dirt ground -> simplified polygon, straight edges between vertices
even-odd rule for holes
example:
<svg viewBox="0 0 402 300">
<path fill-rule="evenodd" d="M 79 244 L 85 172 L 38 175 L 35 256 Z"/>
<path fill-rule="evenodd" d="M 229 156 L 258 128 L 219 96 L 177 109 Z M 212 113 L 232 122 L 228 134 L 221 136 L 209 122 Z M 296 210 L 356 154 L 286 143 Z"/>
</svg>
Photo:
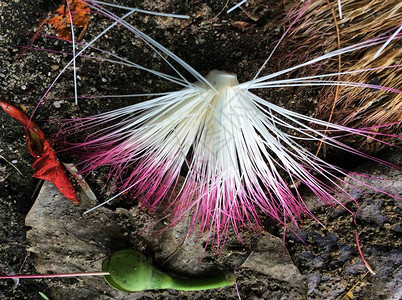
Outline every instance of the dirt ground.
<svg viewBox="0 0 402 300">
<path fill-rule="evenodd" d="M 356 248 L 352 216 L 343 209 L 316 206 L 313 211 L 325 227 L 310 219 L 306 220 L 299 235 L 306 242 L 287 232 L 285 243 L 291 257 L 289 267 L 296 265 L 294 281 L 300 280 L 295 274 L 302 275 L 300 283 L 292 287 L 292 281 L 281 280 L 252 264 L 247 258 L 252 253 L 258 253 L 258 236 L 246 235 L 244 246 L 231 239 L 219 257 L 209 248 L 204 260 L 221 270 L 236 266 L 238 274 L 238 292 L 242 299 L 396 299 L 400 294 L 402 254 L 399 250 L 401 234 L 401 204 L 393 198 L 366 190 L 366 194 L 357 195 L 361 210 L 357 216 L 359 237 L 367 260 L 377 270 L 377 275 L 367 274 Z M 278 25 L 287 7 L 279 1 L 252 1 L 241 10 L 237 10 L 229 15 L 225 13 L 226 0 L 212 1 L 178 1 L 118 1 L 126 6 L 190 15 L 189 21 L 136 14 L 129 21 L 172 51 L 204 75 L 215 68 L 237 74 L 240 82 L 251 79 L 268 55 L 274 41 L 278 40 L 285 27 Z M 70 59 L 67 55 L 37 50 L 27 50 L 18 58 L 22 46 L 29 45 L 33 33 L 44 16 L 59 5 L 54 1 L 39 0 L 35 1 L 3 0 L 0 4 L 0 98 L 24 109 L 30 114 L 57 74 Z M 0 111 L 0 272 L 8 264 L 16 273 L 29 274 L 35 273 L 35 255 L 26 249 L 34 247 L 25 237 L 29 228 L 25 226 L 25 219 L 44 183 L 33 178 L 32 159 L 26 149 L 22 126 Z M 161 92 L 177 88 L 156 77 L 135 71 L 130 68 L 109 63 L 82 59 L 78 61 L 78 94 L 83 95 L 105 95 Z M 74 100 L 57 98 L 74 96 L 71 69 L 62 76 L 44 103 L 38 109 L 34 118 L 49 137 L 57 132 L 60 123 L 52 120 L 87 116 L 144 100 L 120 99 L 80 99 L 78 106 L 74 105 Z M 151 52 L 144 52 L 142 45 L 138 47 L 131 34 L 117 27 L 102 40 L 102 47 L 134 61 L 144 62 L 148 67 L 170 72 Z M 75 285 L 76 281 L 22 280 L 14 290 L 12 281 L 0 281 L 0 299 L 42 299 L 38 292 L 42 292 L 52 299 L 64 299 L 55 291 L 64 285 Z M 149 220 L 145 213 L 137 212 L 141 218 L 125 218 L 131 207 L 122 201 L 110 208 L 111 217 L 130 241 L 127 245 L 140 245 L 159 264 L 163 259 L 154 252 L 158 248 L 144 238 L 139 238 L 139 228 L 144 227 Z M 319 89 L 264 90 L 260 95 L 279 105 L 307 114 L 312 114 L 317 103 L 316 97 Z M 334 151 L 327 158 L 351 169 L 362 165 L 363 170 L 383 175 L 390 184 L 382 187 L 390 192 L 400 193 L 400 174 Z M 127 299 L 238 299 L 234 286 L 218 290 L 198 293 L 170 291 L 144 293 Z M 99 199 L 106 199 L 110 187 L 105 182 L 106 169 L 101 169 L 86 179 Z M 47 37 L 39 36 L 32 46 L 59 51 L 71 51 L 70 44 Z M 110 23 L 103 17 L 95 16 L 90 19 L 89 26 L 84 35 L 84 41 L 89 41 Z M 280 47 L 266 68 L 270 73 L 280 69 L 282 54 L 294 50 Z M 375 155 L 400 163 L 402 159 L 395 149 L 387 149 Z M 282 240 L 283 229 L 266 219 L 266 232 Z M 40 33 L 54 35 L 51 28 L 45 26 Z M 63 152 L 60 157 L 67 163 L 73 160 Z M 173 264 L 168 271 L 181 273 Z M 108 299 L 123 299 L 109 293 Z M 356 210 L 354 203 L 347 203 L 349 209 Z M 224 259 L 234 252 L 233 260 Z M 104 282 L 98 281 L 100 291 Z M 56 150 L 62 146 L 55 143 Z"/>
</svg>

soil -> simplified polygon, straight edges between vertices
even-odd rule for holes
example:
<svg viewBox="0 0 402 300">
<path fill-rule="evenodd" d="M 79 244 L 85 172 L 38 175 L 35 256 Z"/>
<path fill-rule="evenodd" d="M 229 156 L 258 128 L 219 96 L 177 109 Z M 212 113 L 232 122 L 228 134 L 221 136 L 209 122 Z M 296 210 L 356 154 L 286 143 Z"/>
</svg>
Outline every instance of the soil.
<svg viewBox="0 0 402 300">
<path fill-rule="evenodd" d="M 285 241 L 293 262 L 304 277 L 306 290 L 303 295 L 295 296 L 290 283 L 278 280 L 260 270 L 239 269 L 239 294 L 244 299 L 341 299 L 355 283 L 357 287 L 352 291 L 357 299 L 378 299 L 373 290 L 386 283 L 398 285 L 397 277 L 401 256 L 394 242 L 400 237 L 400 205 L 395 199 L 372 193 L 367 196 L 359 196 L 362 214 L 358 216 L 360 240 L 371 264 L 378 266 L 381 275 L 361 277 L 366 271 L 355 246 L 354 228 L 351 224 L 351 215 L 344 210 L 325 207 L 315 208 L 314 213 L 325 227 L 310 219 L 305 220 L 300 236 L 305 240 L 305 245 L 291 233 L 287 234 Z M 251 79 L 265 60 L 284 29 L 279 23 L 288 7 L 278 1 L 253 1 L 230 14 L 226 14 L 227 1 L 182 1 L 178 0 L 160 1 L 128 1 L 117 1 L 125 6 L 190 15 L 191 19 L 185 20 L 137 14 L 130 18 L 130 22 L 173 52 L 204 75 L 215 68 L 237 74 L 240 82 Z M 20 58 L 22 46 L 30 45 L 30 40 L 40 21 L 58 6 L 54 1 L 40 0 L 34 1 L 6 0 L 0 3 L 0 97 L 31 114 L 54 79 L 70 58 L 68 55 L 26 48 Z M 31 166 L 33 159 L 26 150 L 22 126 L 4 113 L 0 113 L 0 269 L 7 264 L 17 273 L 29 274 L 36 273 L 34 255 L 26 250 L 32 246 L 26 239 L 25 219 L 44 183 L 31 177 L 33 173 Z M 178 88 L 155 76 L 101 60 L 77 59 L 78 95 L 89 96 L 163 92 Z M 88 116 L 145 100 L 127 98 L 79 99 L 78 105 L 74 105 L 74 99 L 62 98 L 74 96 L 72 71 L 68 70 L 57 82 L 45 100 L 37 109 L 34 118 L 51 140 L 58 129 L 61 119 Z M 150 51 L 144 51 L 144 45 L 119 26 L 101 39 L 102 48 L 154 69 L 173 75 L 173 71 Z M 318 89 L 263 90 L 260 95 L 276 104 L 310 115 L 314 113 Z M 55 295 L 55 285 L 47 280 L 22 280 L 15 289 L 12 281 L 0 281 L 0 299 L 42 299 L 38 294 Z M 153 292 L 142 295 L 142 299 L 237 299 L 237 294 L 232 287 L 215 292 L 181 293 L 175 291 Z M 259 237 L 246 234 L 245 245 L 230 240 L 221 256 L 212 255 L 211 248 L 205 258 L 223 270 L 231 266 L 222 257 L 238 249 L 249 255 Z M 56 32 L 46 24 L 32 46 L 44 49 L 71 52 L 71 44 L 51 38 Z M 102 199 L 107 198 L 109 186 L 105 181 L 108 169 L 100 169 L 86 178 L 93 191 Z M 138 228 L 145 227 L 149 219 L 143 212 L 140 219 L 128 222 L 121 215 L 116 221 L 123 231 L 131 232 L 131 244 L 138 240 Z M 89 41 L 111 23 L 105 17 L 93 15 L 82 41 Z M 341 166 L 352 169 L 365 161 L 328 149 L 327 157 L 329 161 L 342 161 Z M 282 54 L 294 50 L 281 46 L 262 72 L 271 72 L 280 70 Z M 266 220 L 266 231 L 282 239 L 282 228 Z M 115 213 L 132 208 L 123 202 L 109 208 Z M 61 151 L 60 156 L 64 162 L 77 161 Z M 151 254 L 155 249 L 142 240 L 142 247 Z M 396 173 L 387 179 L 397 183 L 400 178 Z M 392 151 L 387 152 L 374 154 L 389 158 Z M 242 254 L 237 265 L 244 263 L 246 256 Z M 59 287 L 72 281 L 56 281 Z M 59 141 L 53 145 L 57 149 L 63 148 Z M 153 253 L 156 263 L 160 263 L 157 254 Z M 356 209 L 352 203 L 347 203 L 349 209 Z"/>
</svg>

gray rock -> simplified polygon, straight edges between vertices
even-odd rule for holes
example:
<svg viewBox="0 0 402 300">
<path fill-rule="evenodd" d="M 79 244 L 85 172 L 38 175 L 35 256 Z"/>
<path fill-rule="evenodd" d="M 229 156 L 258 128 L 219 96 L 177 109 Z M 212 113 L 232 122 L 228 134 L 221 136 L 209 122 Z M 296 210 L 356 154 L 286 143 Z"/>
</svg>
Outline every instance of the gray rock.
<svg viewBox="0 0 402 300">
<path fill-rule="evenodd" d="M 127 240 L 124 236 L 121 229 L 113 220 L 113 215 L 110 210 L 101 208 L 97 213 L 86 216 L 81 215 L 90 205 L 89 201 L 83 199 L 78 207 L 69 201 L 50 183 L 46 181 L 43 186 L 34 204 L 26 218 L 26 225 L 32 228 L 26 235 L 31 245 L 28 250 L 35 254 L 35 267 L 40 274 L 101 271 L 101 263 L 106 256 L 114 251 L 127 247 Z M 108 299 L 112 298 L 123 299 L 136 299 L 128 294 L 117 291 L 108 286 L 102 275 L 95 277 L 82 277 L 64 284 L 57 280 L 50 280 L 51 292 L 48 296 L 52 299 Z"/>
<path fill-rule="evenodd" d="M 297 267 L 293 263 L 289 254 L 286 249 L 283 248 L 283 242 L 281 239 L 269 234 L 265 234 L 259 239 L 257 243 L 252 249 L 252 251 L 247 259 L 241 267 L 244 268 L 256 271 L 264 274 L 276 280 L 280 281 L 289 285 L 291 289 L 291 292 L 288 299 L 305 299 L 307 292 L 307 285 L 305 276 L 301 275 Z"/>
<path fill-rule="evenodd" d="M 214 264 L 201 259 L 206 255 L 205 247 L 206 237 L 199 237 L 195 235 L 188 236 L 188 231 L 189 217 L 185 217 L 182 221 L 172 227 L 166 227 L 167 225 L 160 222 L 154 226 L 149 226 L 146 230 L 138 231 L 138 234 L 145 242 L 150 253 L 154 253 L 154 262 L 168 271 L 170 271 L 188 276 L 198 276 L 216 271 Z M 135 216 L 140 213 L 137 208 L 130 210 L 132 216 L 131 220 L 135 219 Z"/>
<path fill-rule="evenodd" d="M 309 299 L 341 299 L 350 289 L 356 298 L 363 299 L 401 299 L 401 270 L 402 258 L 400 232 L 402 202 L 390 194 L 400 196 L 402 192 L 402 174 L 397 168 L 393 169 L 370 161 L 356 169 L 355 173 L 369 175 L 360 177 L 361 182 L 354 182 L 355 188 L 345 185 L 350 194 L 356 198 L 358 205 L 345 202 L 350 211 L 356 212 L 356 225 L 354 225 L 353 216 L 342 207 L 334 208 L 330 207 L 326 208 L 313 201 L 314 212 L 316 217 L 324 224 L 325 228 L 320 227 L 314 221 L 308 221 L 304 223 L 303 229 L 306 246 L 293 242 L 293 247 L 298 249 L 296 253 L 291 247 L 291 252 L 302 274 L 307 275 Z M 360 256 L 357 249 L 354 233 L 355 227 L 358 233 L 360 246 L 365 259 L 375 272 L 375 275 L 369 273 Z M 395 151 L 384 158 L 396 164 L 400 164 L 402 157 L 399 152 Z M 296 238 L 291 235 L 291 239 Z"/>
</svg>

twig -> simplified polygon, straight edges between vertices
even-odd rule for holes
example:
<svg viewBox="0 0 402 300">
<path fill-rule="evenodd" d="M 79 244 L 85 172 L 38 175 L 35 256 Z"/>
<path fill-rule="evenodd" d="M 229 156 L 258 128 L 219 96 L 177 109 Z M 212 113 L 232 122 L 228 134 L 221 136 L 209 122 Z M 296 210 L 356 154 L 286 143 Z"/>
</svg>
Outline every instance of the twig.
<svg viewBox="0 0 402 300">
<path fill-rule="evenodd" d="M 339 26 L 337 21 L 336 18 L 335 12 L 329 0 L 326 0 L 329 7 L 334 21 L 337 37 L 337 46 L 339 50 L 341 48 L 340 35 Z M 330 123 L 331 122 L 336 103 L 338 99 L 339 93 L 340 85 L 336 85 L 336 89 L 334 98 L 331 109 L 329 118 L 328 119 L 328 123 Z M 338 74 L 337 79 L 338 83 L 340 81 L 341 63 L 341 56 L 339 53 L 338 58 Z M 324 137 L 320 140 L 315 156 L 316 154 L 316 157 L 319 153 L 322 146 Z M 323 134 L 325 136 L 327 132 L 328 128 L 328 126 L 326 126 L 326 127 Z"/>
<path fill-rule="evenodd" d="M 214 17 L 211 19 L 215 19 L 224 12 L 229 3 L 230 0 L 227 0 L 224 6 L 220 12 Z"/>
<path fill-rule="evenodd" d="M 44 182 L 45 181 L 40 179 L 36 185 L 31 197 L 31 201 L 32 200 L 36 199 L 37 195 L 38 195 L 41 188 Z"/>
<path fill-rule="evenodd" d="M 358 284 L 362 282 L 362 280 L 371 272 L 367 271 L 366 273 L 361 276 L 359 280 L 357 280 L 357 281 L 345 294 L 345 295 L 339 297 L 339 300 L 349 299 L 350 297 L 348 295 L 349 293 L 353 293 L 351 292 L 356 288 Z M 349 298 L 346 298 L 347 297 Z"/>
<path fill-rule="evenodd" d="M 29 252 L 28 252 L 25 257 L 22 263 L 18 272 L 19 273 L 21 273 L 24 266 L 30 254 Z"/>
<path fill-rule="evenodd" d="M 4 160 L 5 161 L 10 165 L 21 175 L 23 175 L 23 174 L 15 165 L 8 161 L 5 157 L 0 154 L 0 158 Z"/>
</svg>

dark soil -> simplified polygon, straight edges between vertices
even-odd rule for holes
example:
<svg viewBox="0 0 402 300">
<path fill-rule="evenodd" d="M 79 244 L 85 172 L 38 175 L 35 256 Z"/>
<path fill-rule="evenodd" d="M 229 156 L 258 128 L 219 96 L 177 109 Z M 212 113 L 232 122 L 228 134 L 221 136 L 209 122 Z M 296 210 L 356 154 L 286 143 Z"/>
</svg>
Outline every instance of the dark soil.
<svg viewBox="0 0 402 300">
<path fill-rule="evenodd" d="M 285 27 L 278 25 L 286 9 L 280 1 L 252 1 L 242 9 L 226 15 L 226 0 L 162 1 L 117 1 L 126 6 L 190 15 L 189 21 L 136 14 L 130 18 L 130 22 L 173 52 L 204 75 L 215 68 L 236 73 L 240 82 L 251 79 L 269 54 Z M 29 45 L 32 34 L 43 17 L 58 6 L 54 1 L 39 0 L 35 1 L 3 0 L 0 5 L 0 98 L 22 108 L 30 115 L 49 86 L 66 63 L 70 60 L 70 56 L 36 50 L 25 50 L 22 56 L 18 57 L 22 46 Z M 35 273 L 32 254 L 27 253 L 26 229 L 24 219 L 33 203 L 42 183 L 31 177 L 33 173 L 31 166 L 33 159 L 26 150 L 22 126 L 0 111 L 0 261 L 8 263 L 14 271 L 26 274 Z M 345 293 L 351 282 L 366 271 L 361 266 L 354 242 L 353 231 L 349 214 L 327 208 L 321 208 L 316 211 L 317 216 L 327 226 L 326 230 L 310 220 L 306 221 L 302 236 L 306 241 L 306 247 L 291 235 L 287 240 L 287 246 L 302 274 L 316 278 L 318 292 L 308 294 L 313 298 L 320 299 L 327 281 L 340 291 L 337 297 Z M 161 92 L 178 88 L 154 76 L 139 72 L 124 66 L 82 58 L 78 60 L 78 95 L 108 95 Z M 54 120 L 87 116 L 144 100 L 127 98 L 79 99 L 79 104 L 74 106 L 74 99 L 62 99 L 58 97 L 73 97 L 73 73 L 69 69 L 57 82 L 51 92 L 37 111 L 34 118 L 50 139 L 57 132 L 60 123 Z M 401 237 L 394 228 L 398 221 L 395 211 L 395 200 L 382 199 L 381 214 L 385 216 L 388 225 L 366 222 L 360 232 L 364 235 L 362 241 L 375 259 L 385 260 L 394 254 L 393 245 L 387 238 Z M 116 28 L 101 39 L 102 47 L 131 60 L 173 75 L 173 71 L 156 56 L 149 51 L 145 53 L 143 45 L 135 46 L 134 36 L 121 28 Z M 279 105 L 310 115 L 315 111 L 317 89 L 298 89 L 294 90 L 270 90 L 259 92 L 262 96 Z M 0 299 L 40 299 L 38 292 L 47 293 L 47 284 L 45 280 L 21 281 L 17 288 L 12 289 L 12 282 L 0 281 Z M 265 290 L 276 290 L 269 282 L 258 282 L 259 278 L 244 272 L 245 283 L 239 283 L 240 293 L 244 299 L 268 299 Z M 46 37 L 39 36 L 32 46 L 51 50 L 71 52 L 71 44 Z M 93 16 L 84 35 L 84 41 L 88 42 L 111 23 L 102 16 Z M 106 169 L 101 169 L 87 178 L 91 187 L 97 195 L 105 195 L 107 191 L 105 181 Z M 362 161 L 334 151 L 329 161 L 343 161 L 342 166 L 351 169 Z M 281 54 L 291 50 L 281 46 L 263 72 L 271 72 L 279 70 L 281 63 Z M 267 230 L 281 238 L 281 229 L 267 221 Z M 55 35 L 54 31 L 46 25 L 41 30 L 42 34 Z M 191 299 L 184 296 L 176 296 L 172 291 L 165 299 Z M 60 157 L 65 161 L 73 160 L 69 155 L 61 153 Z M 360 299 L 372 299 L 365 291 Z M 375 205 L 367 200 L 362 206 Z M 197 299 L 209 299 L 206 293 Z M 58 150 L 63 146 L 59 143 L 54 143 Z M 2 157 L 8 160 L 22 175 L 9 164 Z M 230 5 L 238 1 L 229 1 Z"/>
</svg>

